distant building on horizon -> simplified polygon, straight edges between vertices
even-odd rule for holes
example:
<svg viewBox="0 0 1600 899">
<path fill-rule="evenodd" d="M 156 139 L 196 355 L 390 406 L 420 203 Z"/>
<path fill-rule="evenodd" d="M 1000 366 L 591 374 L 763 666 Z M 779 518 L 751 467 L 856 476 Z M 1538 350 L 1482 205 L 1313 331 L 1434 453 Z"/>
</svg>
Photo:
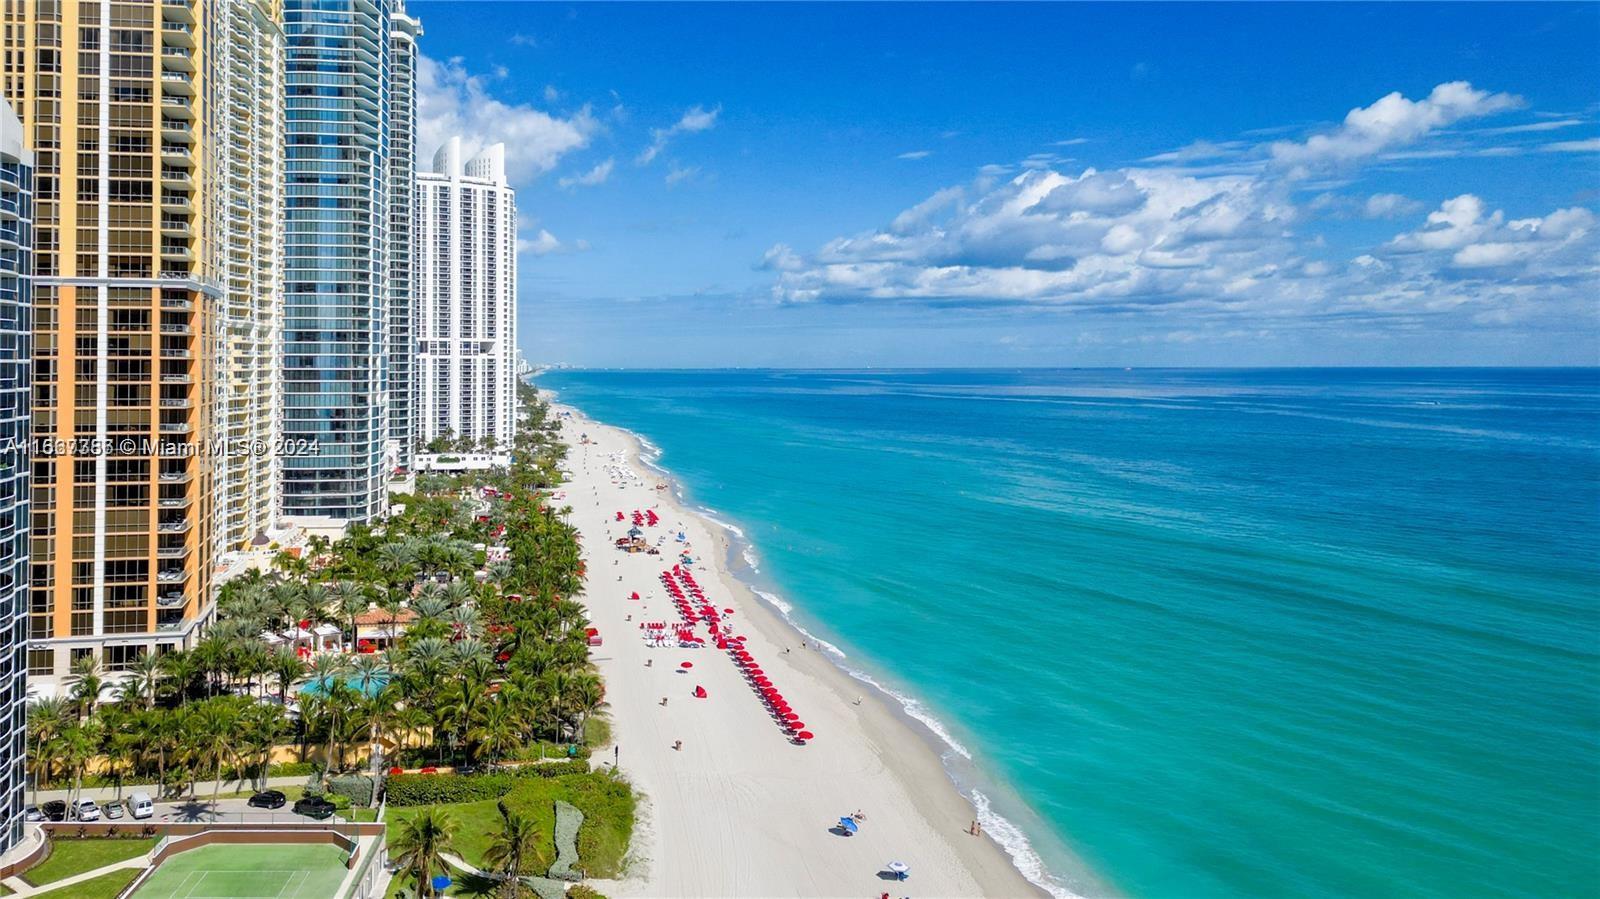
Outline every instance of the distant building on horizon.
<svg viewBox="0 0 1600 899">
<path fill-rule="evenodd" d="M 499 453 L 508 453 L 514 437 L 517 258 L 515 193 L 506 181 L 503 143 L 490 146 L 464 161 L 461 138 L 452 136 L 434 157 L 434 172 L 417 174 L 416 337 L 418 352 L 417 391 L 417 443 L 424 447 L 441 437 L 464 439 Z"/>
<path fill-rule="evenodd" d="M 30 500 L 30 419 L 32 384 L 32 335 L 33 156 L 22 143 L 23 126 L 7 102 L 0 98 L 0 856 L 12 848 L 22 837 L 25 780 Z"/>
</svg>

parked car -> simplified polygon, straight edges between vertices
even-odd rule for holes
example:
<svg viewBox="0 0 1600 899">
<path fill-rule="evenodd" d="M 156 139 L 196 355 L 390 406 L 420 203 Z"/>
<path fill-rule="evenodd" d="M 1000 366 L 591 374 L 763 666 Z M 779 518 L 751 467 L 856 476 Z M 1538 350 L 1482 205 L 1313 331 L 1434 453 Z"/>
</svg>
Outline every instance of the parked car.
<svg viewBox="0 0 1600 899">
<path fill-rule="evenodd" d="M 153 802 L 148 794 L 141 792 L 134 792 L 128 797 L 127 806 L 129 811 L 134 819 L 144 819 L 151 818 L 154 813 Z"/>
<path fill-rule="evenodd" d="M 318 820 L 323 820 L 332 816 L 336 809 L 332 802 L 319 796 L 307 796 L 296 801 L 293 806 L 294 813 Z"/>
<path fill-rule="evenodd" d="M 100 820 L 101 814 L 99 807 L 92 799 L 80 799 L 70 808 L 72 820 L 91 822 Z"/>
<path fill-rule="evenodd" d="M 24 807 L 24 817 L 26 822 L 40 822 L 46 820 L 44 813 L 36 806 L 31 804 Z"/>
<path fill-rule="evenodd" d="M 67 810 L 67 805 L 65 801 L 61 800 L 53 800 L 45 803 L 41 808 L 43 814 L 46 820 L 53 822 L 61 822 L 66 820 Z"/>
<path fill-rule="evenodd" d="M 102 808 L 102 813 L 105 818 L 109 820 L 121 820 L 124 816 L 123 806 L 117 802 L 105 802 Z"/>
<path fill-rule="evenodd" d="M 248 801 L 248 805 L 253 808 L 274 809 L 282 808 L 286 803 L 286 795 L 279 790 L 265 790 L 254 794 Z"/>
</svg>

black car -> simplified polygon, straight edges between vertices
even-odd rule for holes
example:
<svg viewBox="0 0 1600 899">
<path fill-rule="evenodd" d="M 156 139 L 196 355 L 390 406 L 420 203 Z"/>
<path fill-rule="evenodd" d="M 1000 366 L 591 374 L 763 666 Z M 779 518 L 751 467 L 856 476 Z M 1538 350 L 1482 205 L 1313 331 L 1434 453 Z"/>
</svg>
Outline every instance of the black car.
<svg viewBox="0 0 1600 899">
<path fill-rule="evenodd" d="M 60 822 L 65 821 L 66 817 L 67 807 L 66 802 L 62 800 L 53 800 L 45 803 L 41 806 L 41 810 L 46 820 L 53 822 Z"/>
<path fill-rule="evenodd" d="M 254 794 L 248 801 L 248 805 L 253 808 L 274 809 L 282 808 L 286 803 L 286 795 L 280 791 L 274 790 L 265 790 Z"/>
<path fill-rule="evenodd" d="M 319 820 L 323 820 L 333 816 L 336 806 L 330 801 L 321 797 L 313 797 L 309 796 L 297 800 L 293 806 L 293 813 Z"/>
</svg>

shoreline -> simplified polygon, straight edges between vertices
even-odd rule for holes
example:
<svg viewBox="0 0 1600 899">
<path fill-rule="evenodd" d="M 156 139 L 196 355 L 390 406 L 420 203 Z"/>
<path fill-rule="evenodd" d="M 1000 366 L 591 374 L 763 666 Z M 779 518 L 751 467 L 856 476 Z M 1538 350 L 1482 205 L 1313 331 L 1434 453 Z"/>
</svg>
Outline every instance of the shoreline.
<svg viewBox="0 0 1600 899">
<path fill-rule="evenodd" d="M 953 751 L 970 765 L 970 755 L 933 719 L 914 715 L 915 700 L 893 692 L 866 673 L 847 667 L 843 651 L 810 633 L 788 615 L 787 602 L 741 577 L 741 566 L 753 576 L 761 573 L 751 543 L 738 527 L 685 500 L 682 483 L 658 464 L 660 450 L 640 435 L 598 421 L 541 389 L 540 393 L 562 417 L 563 435 L 569 445 L 567 490 L 599 491 L 592 474 L 593 452 L 620 452 L 623 463 L 640 475 L 667 485 L 666 490 L 646 489 L 638 495 L 654 500 L 646 504 L 663 511 L 664 527 L 676 516 L 702 527 L 709 543 L 721 543 L 715 555 L 696 542 L 696 570 L 718 605 L 727 600 L 739 613 L 728 621 L 770 649 L 757 656 L 787 694 L 797 696 L 795 675 L 817 689 L 802 701 L 808 710 L 823 700 L 848 718 L 849 737 L 865 741 L 868 755 L 877 755 L 870 779 L 856 786 L 882 792 L 905 807 L 892 813 L 904 816 L 895 829 L 925 831 L 911 840 L 935 840 L 949 870 L 938 870 L 940 885 L 918 875 L 913 886 L 869 883 L 800 893 L 818 895 L 850 895 L 852 891 L 914 890 L 918 895 L 1071 896 L 1047 871 L 1018 827 L 989 808 L 989 798 L 975 789 L 970 797 L 946 762 Z M 681 823 L 666 819 L 656 794 L 670 788 L 658 770 L 638 772 L 637 785 L 646 796 L 636 839 L 640 865 L 630 865 L 629 878 L 607 886 L 618 895 L 680 895 L 658 869 L 663 827 Z M 609 529 L 584 541 L 594 579 L 584 600 L 594 618 L 607 606 L 601 598 L 605 571 L 621 565 L 604 566 L 603 554 L 611 550 Z M 613 706 L 615 742 L 629 741 L 629 731 L 649 730 Z M 698 895 L 721 895 L 716 884 L 683 882 L 683 887 Z M 816 759 L 828 735 L 819 731 L 819 741 L 799 749 L 802 758 Z M 574 507 L 574 521 L 586 535 L 598 522 L 580 522 L 574 496 L 558 501 Z M 966 834 L 967 821 L 981 820 L 985 829 L 981 838 Z M 602 664 L 610 690 L 613 679 L 629 676 Z M 646 557 L 662 568 L 673 565 L 669 556 Z M 672 618 L 671 611 L 650 607 L 651 618 Z M 600 439 L 586 446 L 578 442 L 579 431 Z M 726 661 L 708 657 L 706 667 L 730 667 Z M 1009 847 L 992 838 L 997 829 L 1011 841 Z M 865 827 L 876 832 L 882 825 L 874 817 Z M 817 714 L 809 710 L 805 716 L 816 728 Z M 637 634 L 621 633 L 617 639 L 638 640 Z M 830 772 L 822 777 L 831 781 L 843 772 Z"/>
</svg>

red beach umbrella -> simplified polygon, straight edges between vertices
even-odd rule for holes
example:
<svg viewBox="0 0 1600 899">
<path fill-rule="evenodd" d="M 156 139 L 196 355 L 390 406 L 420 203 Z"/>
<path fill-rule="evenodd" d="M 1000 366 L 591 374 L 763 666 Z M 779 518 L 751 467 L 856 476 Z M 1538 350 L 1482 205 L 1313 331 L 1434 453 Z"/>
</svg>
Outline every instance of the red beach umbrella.
<svg viewBox="0 0 1600 899">
<path fill-rule="evenodd" d="M 814 735 L 812 732 L 803 730 L 796 734 L 796 738 L 803 741 L 814 739 Z"/>
<path fill-rule="evenodd" d="M 795 722 L 799 720 L 798 714 L 792 711 L 784 712 L 784 717 L 790 721 Z"/>
<path fill-rule="evenodd" d="M 680 668 L 689 669 L 693 667 L 693 662 L 685 661 L 680 664 Z"/>
</svg>

